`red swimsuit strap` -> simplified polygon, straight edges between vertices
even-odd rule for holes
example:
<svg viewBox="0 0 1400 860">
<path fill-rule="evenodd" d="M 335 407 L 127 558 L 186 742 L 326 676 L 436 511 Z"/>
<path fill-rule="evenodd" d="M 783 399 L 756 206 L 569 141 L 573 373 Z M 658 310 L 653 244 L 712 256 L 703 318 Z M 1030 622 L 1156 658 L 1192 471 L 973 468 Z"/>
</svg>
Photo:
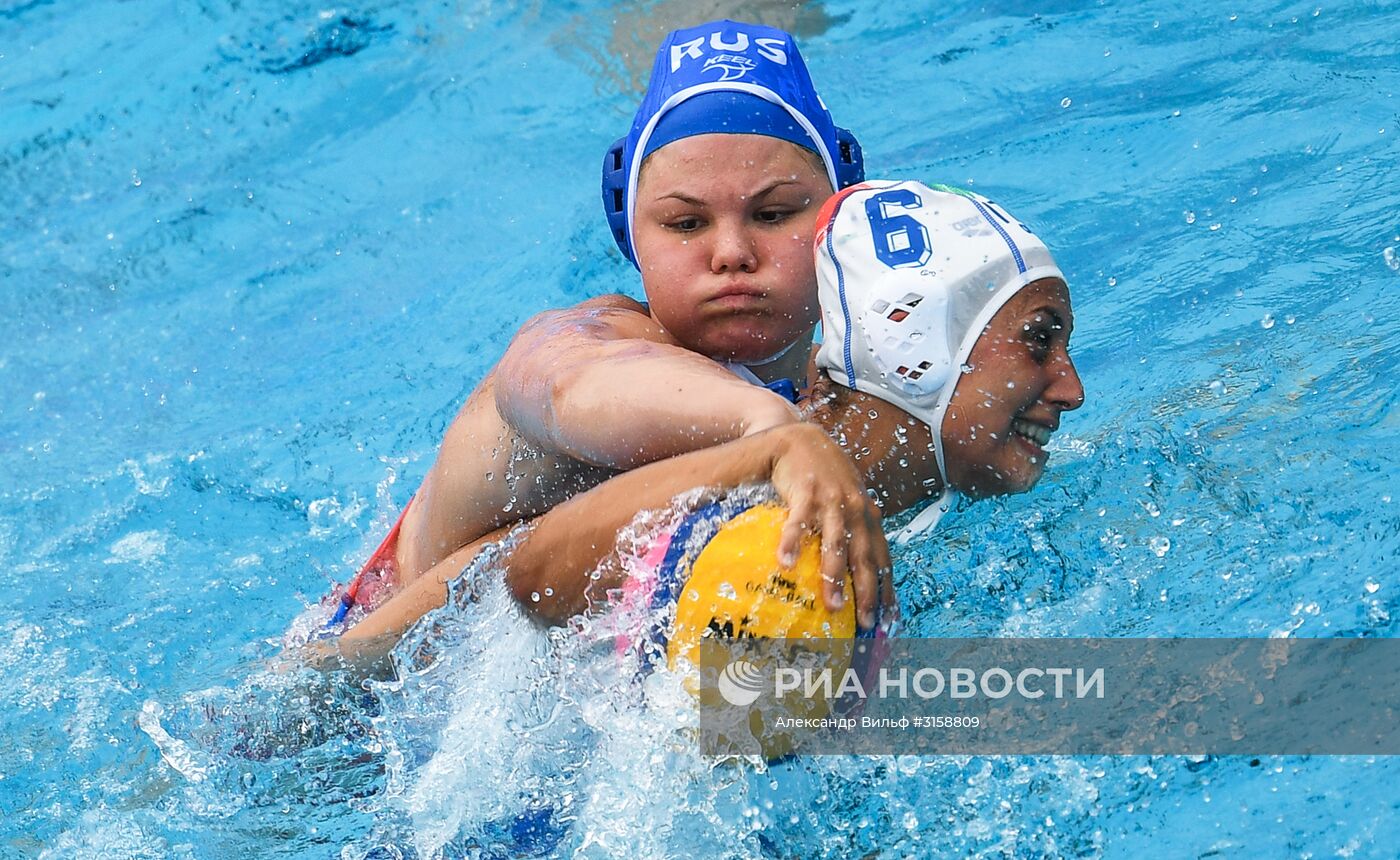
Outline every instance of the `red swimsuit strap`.
<svg viewBox="0 0 1400 860">
<path fill-rule="evenodd" d="M 347 604 L 353 605 L 362 581 L 371 571 L 384 567 L 395 551 L 401 526 L 412 503 L 411 498 L 401 512 L 393 526 L 382 542 L 353 579 L 347 589 L 345 596 Z"/>
</svg>

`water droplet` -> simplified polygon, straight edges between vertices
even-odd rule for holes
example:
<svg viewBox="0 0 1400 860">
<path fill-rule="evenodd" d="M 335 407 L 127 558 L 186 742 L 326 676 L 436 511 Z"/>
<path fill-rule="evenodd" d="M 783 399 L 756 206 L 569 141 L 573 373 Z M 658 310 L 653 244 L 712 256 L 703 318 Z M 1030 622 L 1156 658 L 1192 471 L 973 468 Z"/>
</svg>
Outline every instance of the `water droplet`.
<svg viewBox="0 0 1400 860">
<path fill-rule="evenodd" d="M 1284 321 L 1288 325 L 1293 325 L 1296 321 L 1296 317 L 1290 314 L 1286 316 Z"/>
<path fill-rule="evenodd" d="M 1072 102 L 1071 98 L 1065 96 L 1060 103 L 1062 108 L 1067 108 L 1071 106 Z"/>
<path fill-rule="evenodd" d="M 1194 224 L 1196 220 L 1196 214 L 1192 211 L 1188 210 L 1184 212 L 1185 220 L 1187 224 Z"/>
<path fill-rule="evenodd" d="M 1383 254 L 1383 258 L 1387 266 L 1390 270 L 1400 272 L 1400 254 L 1395 246 L 1385 247 Z"/>
<path fill-rule="evenodd" d="M 530 596 L 532 602 L 539 602 L 541 598 L 540 594 L 537 592 L 532 592 Z"/>
<path fill-rule="evenodd" d="M 1266 329 L 1270 329 L 1275 326 L 1275 321 L 1272 315 L 1266 313 L 1260 323 L 1262 328 Z"/>
<path fill-rule="evenodd" d="M 1156 556 L 1160 558 L 1165 556 L 1171 547 L 1171 543 L 1169 539 L 1165 537 L 1154 537 L 1149 542 L 1149 547 Z"/>
<path fill-rule="evenodd" d="M 737 600 L 738 596 L 737 591 L 730 582 L 726 581 L 720 584 L 718 590 L 719 595 L 724 598 L 730 600 Z"/>
<path fill-rule="evenodd" d="M 1013 381 L 1008 381 L 1005 386 L 1009 389 L 1013 389 L 1016 387 L 1016 383 Z"/>
<path fill-rule="evenodd" d="M 1209 227 L 1209 231 L 1217 231 L 1222 228 L 1222 224 L 1218 222 L 1212 223 Z"/>
<path fill-rule="evenodd" d="M 1107 280 L 1107 285 L 1110 287 L 1114 287 L 1117 283 L 1117 279 L 1114 277 L 1109 277 Z"/>
</svg>

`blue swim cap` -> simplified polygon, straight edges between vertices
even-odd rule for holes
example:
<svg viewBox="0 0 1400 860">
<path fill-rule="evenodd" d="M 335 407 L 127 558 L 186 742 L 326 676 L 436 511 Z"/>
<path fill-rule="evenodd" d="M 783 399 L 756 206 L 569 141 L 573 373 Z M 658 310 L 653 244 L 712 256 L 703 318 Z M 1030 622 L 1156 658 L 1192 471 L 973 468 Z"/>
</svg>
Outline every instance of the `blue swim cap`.
<svg viewBox="0 0 1400 860">
<path fill-rule="evenodd" d="M 784 139 L 815 152 L 822 160 L 834 190 L 862 181 L 864 173 L 859 145 L 849 131 L 837 128 L 817 93 L 791 34 L 769 27 L 724 20 L 671 32 L 659 48 L 648 87 L 628 135 L 610 147 L 603 165 L 602 194 L 609 225 L 622 254 L 636 265 L 631 239 L 631 219 L 640 164 L 655 149 L 685 137 L 708 133 L 756 134 Z"/>
</svg>

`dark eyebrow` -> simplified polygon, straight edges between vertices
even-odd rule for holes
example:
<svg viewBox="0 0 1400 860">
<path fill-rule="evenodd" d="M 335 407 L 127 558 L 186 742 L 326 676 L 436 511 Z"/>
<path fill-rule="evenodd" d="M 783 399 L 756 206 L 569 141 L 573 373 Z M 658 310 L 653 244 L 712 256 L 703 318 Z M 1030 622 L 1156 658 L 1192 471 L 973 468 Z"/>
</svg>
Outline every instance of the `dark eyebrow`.
<svg viewBox="0 0 1400 860">
<path fill-rule="evenodd" d="M 801 185 L 797 180 L 786 178 L 777 178 L 761 187 L 749 196 L 754 199 L 762 198 L 777 189 L 787 185 Z M 660 196 L 656 200 L 674 199 L 691 206 L 704 207 L 706 202 L 679 191 L 674 191 Z"/>
<path fill-rule="evenodd" d="M 785 185 L 801 185 L 798 181 L 794 179 L 779 178 L 774 180 L 761 188 L 751 196 L 755 198 L 761 197 Z"/>
<path fill-rule="evenodd" d="M 698 199 L 679 192 L 673 192 L 656 197 L 656 200 L 675 199 L 691 206 L 702 207 L 705 205 L 702 201 Z"/>
</svg>

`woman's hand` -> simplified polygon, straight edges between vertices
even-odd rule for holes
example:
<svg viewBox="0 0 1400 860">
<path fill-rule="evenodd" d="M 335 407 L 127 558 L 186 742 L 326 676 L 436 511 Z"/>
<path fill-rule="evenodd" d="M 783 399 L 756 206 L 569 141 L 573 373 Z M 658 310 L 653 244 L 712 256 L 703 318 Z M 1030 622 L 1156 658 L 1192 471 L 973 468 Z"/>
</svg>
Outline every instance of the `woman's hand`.
<svg viewBox="0 0 1400 860">
<path fill-rule="evenodd" d="M 877 507 L 865 494 L 861 476 L 843 451 L 817 425 L 787 423 L 720 445 L 654 463 L 622 474 L 568 500 L 536 519 L 531 532 L 511 552 L 506 580 L 517 600 L 531 613 L 550 623 L 559 623 L 584 610 L 613 583 L 610 578 L 595 580 L 589 574 L 614 553 L 617 533 L 635 518 L 637 511 L 666 508 L 681 493 L 703 486 L 731 488 L 754 482 L 771 482 L 790 512 L 779 542 L 779 563 L 789 568 L 796 561 L 803 538 L 820 533 L 824 603 L 832 610 L 842 607 L 845 571 L 852 570 L 858 623 L 867 630 L 875 625 L 877 604 L 893 608 L 893 591 L 888 578 L 890 558 Z"/>
<path fill-rule="evenodd" d="M 888 545 L 882 529 L 880 510 L 866 493 L 862 478 L 848 456 L 820 427 L 810 424 L 788 424 L 765 432 L 779 436 L 771 462 L 771 482 L 790 511 L 779 544 L 780 563 L 789 568 L 795 563 L 802 541 L 807 535 L 820 534 L 824 597 L 827 607 L 834 611 L 844 605 L 844 578 L 848 569 L 852 572 L 858 622 L 863 629 L 871 629 L 876 623 L 876 609 L 879 604 L 893 605 L 893 592 L 889 574 L 891 565 Z"/>
</svg>

